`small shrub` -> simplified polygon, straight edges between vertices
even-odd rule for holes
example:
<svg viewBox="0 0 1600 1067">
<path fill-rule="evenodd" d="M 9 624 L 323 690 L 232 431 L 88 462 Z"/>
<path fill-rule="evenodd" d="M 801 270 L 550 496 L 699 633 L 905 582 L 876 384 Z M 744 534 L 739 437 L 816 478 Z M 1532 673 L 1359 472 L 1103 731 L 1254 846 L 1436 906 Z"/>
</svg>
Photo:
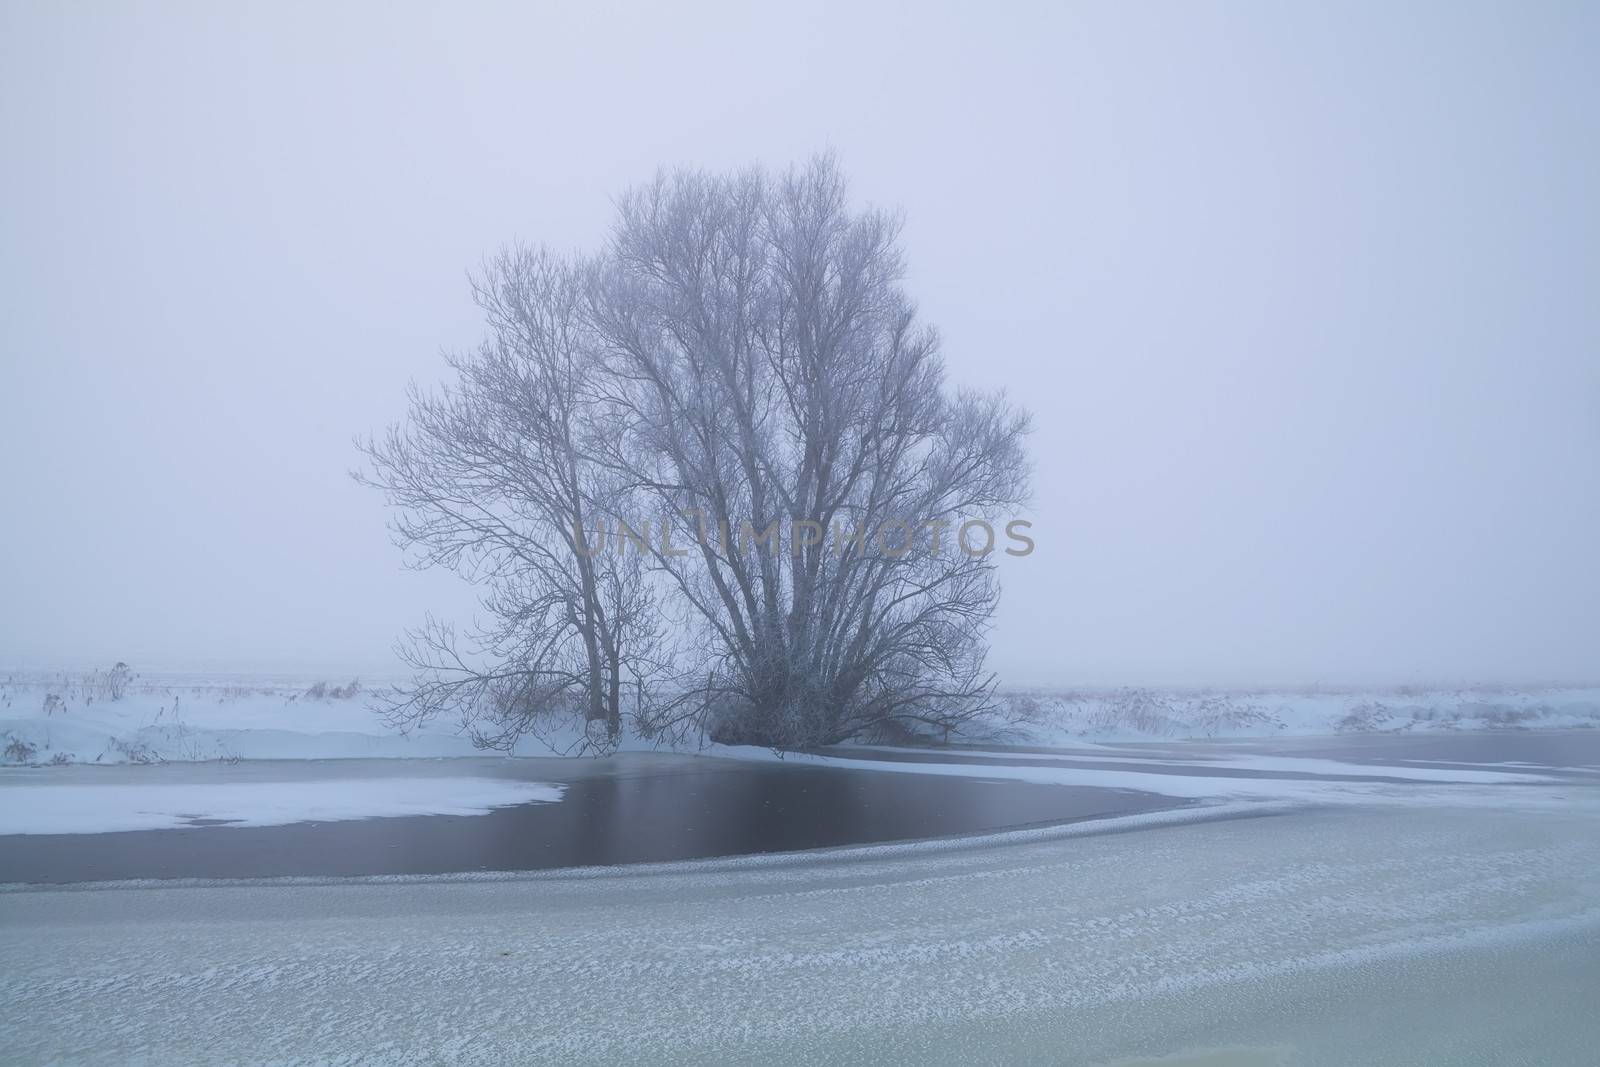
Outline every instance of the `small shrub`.
<svg viewBox="0 0 1600 1067">
<path fill-rule="evenodd" d="M 121 700 L 124 696 L 132 677 L 132 670 L 126 662 L 118 661 L 106 674 L 106 688 L 112 700 Z"/>
<path fill-rule="evenodd" d="M 361 684 L 357 678 L 344 686 L 331 685 L 325 681 L 319 681 L 308 688 L 303 695 L 309 699 L 351 699 L 361 692 Z"/>
<path fill-rule="evenodd" d="M 1351 707 L 1345 715 L 1333 724 L 1336 732 L 1362 732 L 1382 729 L 1395 715 L 1387 705 L 1377 701 L 1366 701 Z"/>
<path fill-rule="evenodd" d="M 32 763 L 37 755 L 37 746 L 33 744 L 13 736 L 7 735 L 10 739 L 4 750 L 4 758 L 7 762 L 16 763 Z"/>
<path fill-rule="evenodd" d="M 121 753 L 128 762 L 136 764 L 155 764 L 165 762 L 157 752 L 141 741 L 126 741 L 116 738 L 112 738 L 108 750 Z"/>
<path fill-rule="evenodd" d="M 1214 736 L 1220 732 L 1264 727 L 1283 728 L 1284 724 L 1279 718 L 1256 705 L 1239 703 L 1222 696 L 1209 696 L 1201 699 L 1196 705 L 1191 716 L 1191 727 L 1208 737 Z"/>
<path fill-rule="evenodd" d="M 1013 693 L 1010 698 L 1009 707 L 1014 723 L 1018 725 L 1033 725 L 1041 723 L 1045 720 L 1045 705 L 1036 693 Z"/>
<path fill-rule="evenodd" d="M 1106 698 L 1098 710 L 1089 717 L 1090 726 L 1099 730 L 1112 730 L 1129 729 L 1138 733 L 1162 735 L 1171 733 L 1176 725 L 1172 707 L 1150 689 L 1126 688 L 1117 691 Z"/>
<path fill-rule="evenodd" d="M 1524 708 L 1501 704 L 1462 704 L 1459 709 L 1463 715 L 1472 717 L 1492 728 L 1524 727 L 1529 723 L 1552 711 L 1548 706 L 1540 705 Z"/>
</svg>

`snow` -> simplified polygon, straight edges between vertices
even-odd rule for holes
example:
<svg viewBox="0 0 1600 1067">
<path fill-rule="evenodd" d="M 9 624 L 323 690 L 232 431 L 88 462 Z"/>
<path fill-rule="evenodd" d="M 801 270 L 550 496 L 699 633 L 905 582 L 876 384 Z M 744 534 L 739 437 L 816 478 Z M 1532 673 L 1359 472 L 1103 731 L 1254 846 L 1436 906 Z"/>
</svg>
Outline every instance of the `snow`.
<svg viewBox="0 0 1600 1067">
<path fill-rule="evenodd" d="M 855 755 L 832 761 L 841 765 L 855 766 L 875 753 L 913 754 L 949 760 L 1003 761 L 1007 763 L 1112 763 L 1125 766 L 1147 765 L 1153 768 L 1193 768 L 1209 772 L 1231 770 L 1315 776 L 1336 776 L 1448 782 L 1526 782 L 1548 780 L 1537 776 L 1489 770 L 1494 767 L 1517 767 L 1519 771 L 1544 769 L 1586 772 L 1586 768 L 1552 767 L 1526 762 L 1464 765 L 1458 761 L 1399 760 L 1408 765 L 1435 763 L 1451 769 L 1437 770 L 1422 766 L 1399 766 L 1352 763 L 1324 758 L 1253 755 L 1217 757 L 1201 753 L 1182 756 L 1147 756 L 1132 751 L 1116 755 L 1093 754 L 1072 750 L 1054 753 L 1022 752 L 1006 750 L 919 748 L 863 745 L 851 747 Z M 754 758 L 754 749 L 729 746 L 715 750 L 739 758 Z M 781 758 L 814 760 L 820 757 L 787 754 Z M 990 777 L 988 773 L 979 770 L 977 776 Z"/>
<path fill-rule="evenodd" d="M 92 763 L 193 762 L 246 759 L 422 758 L 484 755 L 452 720 L 438 720 L 403 734 L 384 725 L 378 701 L 393 682 L 289 678 L 248 675 L 169 673 L 138 675 L 121 698 L 112 700 L 87 669 L 45 672 L 0 672 L 0 751 L 16 745 L 0 758 L 1 763 Z M 529 737 L 515 750 L 518 755 L 561 755 L 577 747 L 577 730 L 563 727 L 544 739 Z M 628 748 L 650 747 L 631 738 Z"/>
<path fill-rule="evenodd" d="M 1015 764 L 875 760 L 868 758 L 774 753 L 769 750 L 746 746 L 717 746 L 715 755 L 751 761 L 783 760 L 856 769 L 1140 791 L 1191 800 L 1237 800 L 1284 801 L 1311 804 L 1367 803 L 1432 804 L 1494 804 L 1506 799 L 1505 787 L 1555 783 L 1555 779 L 1537 774 L 1474 769 L 1445 769 L 1354 764 L 1332 760 L 1267 757 L 1189 761 L 1120 759 L 1116 762 L 1160 764 L 1162 770 L 1108 769 L 1095 766 L 1050 766 L 1034 761 Z M 1235 777 L 1212 769 L 1269 771 L 1306 777 Z M 940 755 L 952 757 L 971 755 L 966 751 Z M 855 750 L 866 755 L 870 747 Z"/>
<path fill-rule="evenodd" d="M 1059 836 L 861 855 L 857 850 L 748 862 L 486 879 L 396 879 L 304 885 L 34 889 L 0 892 L 0 938 L 8 947 L 0 981 L 0 1047 L 19 1062 L 658 1063 L 1105 1063 L 1234 1046 L 1292 1049 L 1292 1063 L 1590 1063 L 1600 1030 L 1592 1005 L 1600 994 L 1600 818 L 1593 808 L 1528 809 L 1513 800 L 1497 810 L 1360 806 L 1097 835 Z"/>
<path fill-rule="evenodd" d="M 989 721 L 992 731 L 1006 740 L 1053 747 L 1132 740 L 1269 736 L 1321 736 L 1340 733 L 1464 731 L 1498 729 L 1600 728 L 1600 685 L 1493 685 L 1448 686 L 1191 689 L 1003 690 L 997 711 Z"/>
<path fill-rule="evenodd" d="M 479 815 L 499 807 L 561 800 L 563 785 L 474 777 L 379 777 L 267 782 L 60 784 L 37 780 L 6 785 L 4 807 L 0 809 L 0 834 L 72 834 L 151 830 L 220 823 L 246 827 L 272 826 L 305 821 L 329 821 L 419 815 Z"/>
<path fill-rule="evenodd" d="M 1600 1039 L 1592 1008 L 1600 993 L 1600 780 L 1565 766 L 1506 760 L 1500 738 L 1483 738 L 1496 763 L 1415 759 L 1379 764 L 1182 744 L 1116 747 L 1104 730 L 1054 753 L 855 747 L 850 754 L 783 758 L 873 771 L 1142 790 L 1195 802 L 1175 810 L 970 837 L 624 868 L 244 883 L 0 887 L 0 1048 L 19 1062 L 657 1063 L 1202 1063 L 1205 1049 L 1266 1049 L 1285 1063 L 1587 1062 Z M 437 761 L 362 776 L 349 764 L 226 767 L 8 768 L 0 833 L 94 832 L 190 826 L 201 820 L 248 826 L 422 814 L 476 814 L 511 804 L 559 801 L 561 786 L 463 774 L 459 762 Z M 313 683 L 144 678 L 116 702 L 46 680 L 6 684 L 0 737 L 37 745 L 34 763 L 65 753 L 86 762 L 272 755 L 468 755 L 474 750 L 445 724 L 404 739 L 387 733 L 362 696 L 311 695 Z M 709 755 L 772 761 L 770 750 L 713 746 Z M 1326 707 L 1300 724 L 1328 728 Z M 1525 710 L 1558 698 L 1525 693 Z M 1524 725 L 1572 721 L 1540 712 Z M 72 698 L 36 711 L 48 692 Z M 911 752 L 940 763 L 890 759 Z"/>
<path fill-rule="evenodd" d="M 82 668 L 50 671 L 0 670 L 0 763 L 108 763 L 268 759 L 453 757 L 481 754 L 452 720 L 437 720 L 403 735 L 386 727 L 376 708 L 391 679 L 287 678 L 253 674 L 137 673 L 120 699 L 113 699 L 104 684 L 104 673 Z M 1118 741 L 1200 737 L 1313 736 L 1337 733 L 1600 727 L 1600 687 L 1476 687 L 1400 690 L 1364 689 L 1300 691 L 1234 690 L 1015 691 L 1002 694 L 998 713 L 975 724 L 967 741 L 997 739 L 1094 753 Z M 519 743 L 516 755 L 564 754 L 575 749 L 579 736 L 572 724 Z M 648 750 L 653 743 L 627 735 L 623 749 Z"/>
</svg>

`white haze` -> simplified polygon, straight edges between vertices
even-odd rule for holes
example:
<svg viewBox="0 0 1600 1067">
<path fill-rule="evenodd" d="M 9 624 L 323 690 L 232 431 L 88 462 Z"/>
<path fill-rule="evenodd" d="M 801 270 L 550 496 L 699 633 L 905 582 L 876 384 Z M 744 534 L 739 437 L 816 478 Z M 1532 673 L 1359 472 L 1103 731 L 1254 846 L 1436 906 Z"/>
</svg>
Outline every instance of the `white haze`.
<svg viewBox="0 0 1600 1067">
<path fill-rule="evenodd" d="M 864 200 L 905 208 L 912 292 L 942 331 L 954 380 L 1005 387 L 1036 411 L 1036 554 L 1008 562 L 991 663 L 1012 683 L 1078 683 L 1588 679 L 1600 674 L 1600 197 L 1600 7 L 1573 3 L 908 5 L 560 5 L 64 4 L 10 0 L 0 11 L 0 408 L 0 661 L 386 669 L 389 640 L 428 609 L 466 615 L 471 595 L 451 577 L 402 572 L 378 497 L 350 482 L 351 438 L 400 416 L 406 380 L 438 378 L 440 350 L 470 346 L 480 334 L 463 272 L 511 238 L 588 248 L 604 237 L 612 195 L 663 165 L 781 164 L 832 147 Z"/>
</svg>

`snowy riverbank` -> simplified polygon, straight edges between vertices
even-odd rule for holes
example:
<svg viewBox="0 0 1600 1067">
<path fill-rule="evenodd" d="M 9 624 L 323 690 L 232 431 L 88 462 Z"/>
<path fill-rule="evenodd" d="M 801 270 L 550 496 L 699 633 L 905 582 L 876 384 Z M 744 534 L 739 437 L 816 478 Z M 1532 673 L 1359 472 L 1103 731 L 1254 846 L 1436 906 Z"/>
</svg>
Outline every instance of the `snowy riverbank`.
<svg viewBox="0 0 1600 1067">
<path fill-rule="evenodd" d="M 374 706 L 387 680 L 185 673 L 131 673 L 118 688 L 104 670 L 0 671 L 0 764 L 187 762 L 248 759 L 406 758 L 482 755 L 452 721 L 440 720 L 403 735 L 386 727 Z M 1350 689 L 1329 687 L 1295 690 L 1022 690 L 1004 693 L 997 712 L 962 740 L 1062 746 L 1093 742 L 1263 736 L 1316 736 L 1345 733 L 1600 728 L 1600 687 L 1546 686 L 1462 686 Z M 537 756 L 571 752 L 578 739 L 570 729 L 557 729 L 546 737 L 525 739 L 515 754 Z M 625 749 L 654 748 L 644 739 L 627 738 Z"/>
</svg>

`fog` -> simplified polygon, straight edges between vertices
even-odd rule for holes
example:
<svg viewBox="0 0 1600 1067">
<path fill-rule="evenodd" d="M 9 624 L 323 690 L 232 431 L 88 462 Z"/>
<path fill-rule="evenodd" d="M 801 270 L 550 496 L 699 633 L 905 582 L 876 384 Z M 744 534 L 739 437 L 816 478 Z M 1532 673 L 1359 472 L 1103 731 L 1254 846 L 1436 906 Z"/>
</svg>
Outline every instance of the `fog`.
<svg viewBox="0 0 1600 1067">
<path fill-rule="evenodd" d="M 1069 684 L 1593 679 L 1600 671 L 1600 300 L 1600 68 L 1593 60 L 1600 10 L 1591 5 L 1045 4 L 1013 10 L 806 4 L 779 9 L 562 6 L 79 5 L 10 2 L 0 9 L 0 477 L 0 662 L 391 671 L 390 640 L 425 612 L 470 616 L 472 593 L 451 575 L 407 572 L 387 538 L 382 500 L 349 480 L 353 438 L 401 416 L 407 380 L 438 380 L 442 351 L 473 345 L 481 332 L 464 273 L 509 239 L 586 249 L 604 238 L 614 195 L 665 165 L 783 165 L 823 148 L 836 151 L 862 201 L 904 208 L 911 291 L 942 332 L 953 381 L 1005 388 L 1035 411 L 1035 554 L 1006 562 L 991 662 L 1007 682 Z"/>
</svg>

